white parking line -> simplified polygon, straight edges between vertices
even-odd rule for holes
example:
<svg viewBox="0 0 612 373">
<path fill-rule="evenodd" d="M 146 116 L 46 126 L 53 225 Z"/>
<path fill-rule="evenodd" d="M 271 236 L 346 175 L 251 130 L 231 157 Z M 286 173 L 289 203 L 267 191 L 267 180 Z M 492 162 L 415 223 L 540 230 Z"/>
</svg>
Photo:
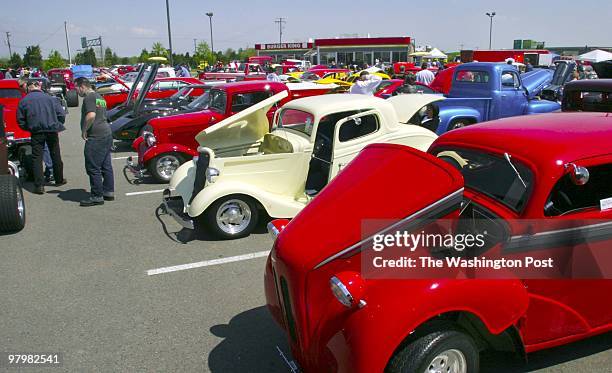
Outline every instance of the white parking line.
<svg viewBox="0 0 612 373">
<path fill-rule="evenodd" d="M 122 160 L 127 159 L 130 157 L 128 156 L 123 156 L 121 157 L 113 157 L 112 160 Z M 137 154 L 136 156 L 130 156 L 134 159 L 137 159 L 138 158 Z"/>
<path fill-rule="evenodd" d="M 132 196 L 137 195 L 150 194 L 159 193 L 164 191 L 164 189 L 160 190 L 154 190 L 137 192 L 133 192 L 125 193 L 126 196 Z"/>
<path fill-rule="evenodd" d="M 166 273 L 196 268 L 211 266 L 240 261 L 249 260 L 257 258 L 264 257 L 268 255 L 270 251 L 269 250 L 263 251 L 247 254 L 230 257 L 211 260 L 179 265 L 148 270 L 147 273 L 149 276 Z"/>
</svg>

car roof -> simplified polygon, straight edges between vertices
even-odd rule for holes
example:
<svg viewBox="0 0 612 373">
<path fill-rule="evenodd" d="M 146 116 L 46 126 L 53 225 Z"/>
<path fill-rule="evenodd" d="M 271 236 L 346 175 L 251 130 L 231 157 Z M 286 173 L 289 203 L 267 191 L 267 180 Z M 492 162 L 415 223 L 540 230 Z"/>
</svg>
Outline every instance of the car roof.
<svg viewBox="0 0 612 373">
<path fill-rule="evenodd" d="M 284 108 L 290 108 L 310 112 L 315 115 L 325 115 L 330 112 L 336 112 L 349 111 L 357 109 L 367 109 L 390 105 L 384 100 L 380 98 L 372 96 L 359 94 L 343 94 L 330 94 L 307 97 L 291 101 L 284 105 Z"/>
<path fill-rule="evenodd" d="M 160 78 L 156 78 L 155 81 L 181 81 L 198 84 L 202 84 L 202 82 L 195 78 L 185 77 L 162 77 Z"/>
<path fill-rule="evenodd" d="M 6 89 L 13 88 L 20 89 L 19 84 L 17 79 L 4 79 L 0 80 L 0 88 Z"/>
<path fill-rule="evenodd" d="M 241 91 L 252 89 L 259 89 L 263 88 L 267 85 L 271 90 L 276 91 L 287 90 L 287 86 L 283 83 L 264 80 L 255 80 L 251 81 L 246 81 L 234 82 L 218 85 L 213 88 L 222 89 L 228 92 Z"/>
<path fill-rule="evenodd" d="M 579 80 L 568 82 L 564 87 L 564 91 L 594 90 L 595 91 L 612 91 L 612 79 L 593 79 L 591 80 Z"/>
<path fill-rule="evenodd" d="M 448 132 L 438 138 L 432 147 L 443 146 L 448 146 L 452 144 L 487 148 L 500 153 L 505 152 L 530 161 L 538 166 L 557 165 L 578 160 L 612 153 L 610 142 L 612 135 L 612 115 L 608 113 L 595 113 L 579 112 L 577 113 L 554 113 L 511 117 L 477 124 Z"/>
</svg>

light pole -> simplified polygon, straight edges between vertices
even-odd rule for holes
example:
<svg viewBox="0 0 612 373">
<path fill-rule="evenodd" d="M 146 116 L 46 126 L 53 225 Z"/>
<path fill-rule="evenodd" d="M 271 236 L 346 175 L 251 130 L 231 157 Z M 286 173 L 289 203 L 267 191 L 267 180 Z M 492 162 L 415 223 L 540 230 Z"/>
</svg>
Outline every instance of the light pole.
<svg viewBox="0 0 612 373">
<path fill-rule="evenodd" d="M 211 52 L 213 55 L 213 59 L 214 57 L 214 48 L 213 37 L 213 33 L 212 22 L 213 12 L 207 12 L 206 15 L 207 16 L 209 17 L 210 30 L 211 48 Z"/>
<path fill-rule="evenodd" d="M 168 30 L 169 46 L 169 58 L 170 66 L 173 66 L 173 58 L 172 56 L 173 52 L 172 47 L 171 28 L 170 21 L 169 6 L 169 2 L 170 1 L 166 0 L 167 21 Z"/>
<path fill-rule="evenodd" d="M 493 17 L 497 14 L 494 12 L 488 13 L 487 11 L 486 15 L 490 18 L 490 27 L 489 44 L 489 50 L 491 50 L 492 46 L 492 25 Z"/>
</svg>

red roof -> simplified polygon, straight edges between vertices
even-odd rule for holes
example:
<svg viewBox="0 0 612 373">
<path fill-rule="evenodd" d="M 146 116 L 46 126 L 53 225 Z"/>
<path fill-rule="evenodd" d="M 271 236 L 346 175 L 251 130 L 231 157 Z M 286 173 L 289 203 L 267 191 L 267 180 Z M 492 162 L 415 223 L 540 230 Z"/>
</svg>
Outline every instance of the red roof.
<svg viewBox="0 0 612 373">
<path fill-rule="evenodd" d="M 320 39 L 316 39 L 314 44 L 318 47 L 329 46 L 356 46 L 379 45 L 405 45 L 407 46 L 411 44 L 411 37 L 375 37 L 373 38 L 344 38 Z"/>
<path fill-rule="evenodd" d="M 582 113 L 556 113 L 519 116 L 486 122 L 447 132 L 436 140 L 435 145 L 453 143 L 492 149 L 500 152 L 507 152 L 520 158 L 527 159 L 541 167 L 557 164 L 558 159 L 564 163 L 612 153 L 610 142 L 612 138 L 612 113 Z"/>
</svg>

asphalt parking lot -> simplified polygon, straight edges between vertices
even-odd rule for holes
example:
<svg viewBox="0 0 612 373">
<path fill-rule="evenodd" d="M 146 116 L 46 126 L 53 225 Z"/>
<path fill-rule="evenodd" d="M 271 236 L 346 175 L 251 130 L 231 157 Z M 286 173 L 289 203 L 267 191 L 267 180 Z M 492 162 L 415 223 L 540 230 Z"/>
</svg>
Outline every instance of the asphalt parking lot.
<svg viewBox="0 0 612 373">
<path fill-rule="evenodd" d="M 276 350 L 288 351 L 285 336 L 267 313 L 263 291 L 263 266 L 271 241 L 262 225 L 251 237 L 233 241 L 216 241 L 204 236 L 192 237 L 168 216 L 158 216 L 161 193 L 165 186 L 151 183 L 130 184 L 121 172 L 127 156 L 134 154 L 127 144 L 120 144 L 114 155 L 116 201 L 98 207 L 82 208 L 77 202 L 87 197 L 88 181 L 84 171 L 79 125 L 80 108 L 71 108 L 66 131 L 60 138 L 68 184 L 59 188 L 47 186 L 45 196 L 31 194 L 32 184 L 26 183 L 27 224 L 19 234 L 0 236 L 0 351 L 59 352 L 64 353 L 64 363 L 57 371 L 87 371 L 278 372 L 288 371 Z M 612 364 L 612 335 L 609 333 L 586 341 L 532 355 L 528 365 L 519 365 L 504 356 L 488 355 L 483 357 L 483 372 L 573 372 L 609 371 Z M 238 256 L 243 260 L 229 262 L 219 260 Z"/>
</svg>

